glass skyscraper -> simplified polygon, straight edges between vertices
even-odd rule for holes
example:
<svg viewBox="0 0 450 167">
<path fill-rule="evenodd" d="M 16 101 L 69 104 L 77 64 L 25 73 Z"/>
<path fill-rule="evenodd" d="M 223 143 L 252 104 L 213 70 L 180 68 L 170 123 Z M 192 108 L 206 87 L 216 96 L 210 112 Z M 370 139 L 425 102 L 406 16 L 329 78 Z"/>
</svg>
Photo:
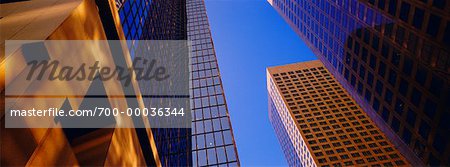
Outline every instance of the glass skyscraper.
<svg viewBox="0 0 450 167">
<path fill-rule="evenodd" d="M 121 21 L 123 31 L 125 38 L 129 41 L 127 42 L 130 52 L 130 56 L 134 57 L 136 51 L 142 51 L 142 48 L 138 48 L 138 40 L 187 40 L 187 34 L 186 5 L 186 1 L 182 0 L 123 0 L 121 1 L 117 0 L 116 4 Z M 191 134 L 190 129 L 180 128 L 152 128 L 153 135 L 161 162 L 162 166 L 192 166 L 191 147 Z M 139 86 L 142 91 L 149 89 L 148 84 L 140 81 Z M 144 98 L 144 104 L 147 108 L 151 99 Z"/>
<path fill-rule="evenodd" d="M 52 118 L 47 128 L 5 128 L 5 112 L 0 112 L 1 122 L 1 166 L 8 166 L 77 166 L 81 165 L 92 166 L 239 166 L 239 160 L 226 104 L 206 13 L 204 1 L 168 0 L 102 0 L 94 1 L 83 0 L 79 1 L 1 1 L 1 39 L 8 40 L 128 40 L 125 47 L 117 45 L 105 50 L 113 52 L 127 47 L 132 59 L 143 48 L 137 48 L 136 40 L 190 40 L 192 44 L 192 58 L 186 55 L 186 59 L 191 59 L 189 83 L 191 95 L 181 96 L 191 102 L 192 112 L 192 128 L 137 128 L 65 128 L 61 120 Z M 93 92 L 101 92 L 106 97 L 93 99 L 81 94 L 81 98 L 41 99 L 29 99 L 28 103 L 38 106 L 51 105 L 62 109 L 78 108 L 82 109 L 86 103 L 103 102 L 117 107 L 149 107 L 145 96 L 142 101 L 134 95 L 146 93 L 141 91 L 149 87 L 145 82 L 135 81 L 129 86 L 124 86 L 123 82 L 119 82 L 114 85 L 104 85 L 98 80 L 91 82 L 87 80 L 77 87 L 58 83 L 49 89 L 62 90 L 66 92 L 87 92 L 86 96 Z M 77 55 L 76 59 L 96 60 L 102 58 L 113 67 L 125 64 L 131 64 L 128 54 L 123 53 L 108 57 L 101 55 Z M 12 78 L 20 76 L 26 68 L 26 55 L 19 51 L 13 55 L 19 58 L 14 64 L 23 64 L 13 68 L 15 73 L 9 72 Z M 123 91 L 125 94 L 110 97 L 105 92 Z M 143 124 L 144 119 L 133 119 L 128 123 Z M 2 103 L 5 103 L 5 88 L 3 88 Z M 12 83 L 1 80 L 5 87 Z M 40 45 L 42 50 L 48 50 L 45 45 Z M 49 84 L 34 85 L 45 87 Z M 25 85 L 22 89 L 27 89 L 30 85 Z M 114 122 L 106 127 L 114 127 Z M 130 98 L 117 98 L 125 95 Z M 101 49 L 87 50 L 94 52 Z M 5 47 L 0 48 L 4 52 Z"/>
<path fill-rule="evenodd" d="M 154 128 L 152 129 L 160 158 L 163 166 L 210 166 L 214 165 L 225 166 L 239 166 L 239 161 L 235 143 L 218 67 L 208 22 L 204 1 L 200 0 L 127 0 L 123 1 L 116 1 L 118 7 L 124 34 L 128 40 L 189 40 L 192 46 L 191 61 L 191 98 L 192 120 L 192 129 L 170 129 Z M 130 51 L 133 52 L 135 43 L 129 43 Z M 141 86 L 146 84 L 141 82 Z"/>
<path fill-rule="evenodd" d="M 192 111 L 192 150 L 193 166 L 238 166 L 240 165 L 231 125 L 224 93 L 211 34 L 204 0 L 187 0 L 187 26 L 188 38 L 192 45 L 191 63 L 192 85 L 191 105 Z"/>
<path fill-rule="evenodd" d="M 319 58 L 329 70 L 397 147 L 407 159 L 415 164 L 446 165 L 450 164 L 450 90 L 449 86 L 450 66 L 450 2 L 443 0 L 297 0 L 269 0 L 270 4 L 276 9 Z"/>
</svg>

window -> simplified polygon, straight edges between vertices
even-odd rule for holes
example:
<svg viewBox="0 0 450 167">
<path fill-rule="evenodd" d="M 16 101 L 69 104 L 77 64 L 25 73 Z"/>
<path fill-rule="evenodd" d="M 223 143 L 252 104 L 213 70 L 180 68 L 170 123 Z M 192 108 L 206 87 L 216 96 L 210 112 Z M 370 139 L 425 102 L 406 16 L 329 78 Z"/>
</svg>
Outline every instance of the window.
<svg viewBox="0 0 450 167">
<path fill-rule="evenodd" d="M 372 48 L 376 51 L 378 51 L 379 47 L 379 37 L 375 35 L 373 37 L 372 44 Z"/>
<path fill-rule="evenodd" d="M 383 107 L 383 111 L 382 111 L 381 115 L 383 119 L 383 120 L 387 122 L 389 119 L 389 112 L 387 108 L 385 107 Z"/>
<path fill-rule="evenodd" d="M 439 30 L 441 19 L 442 18 L 433 14 L 431 14 L 429 20 L 427 29 L 427 33 L 432 36 L 435 37 L 437 34 Z"/>
<path fill-rule="evenodd" d="M 361 96 L 362 95 L 363 89 L 364 89 L 362 83 L 358 81 L 358 92 Z"/>
<path fill-rule="evenodd" d="M 331 155 L 335 153 L 333 152 L 335 151 L 330 150 L 326 151 L 327 156 L 328 155 Z"/>
<path fill-rule="evenodd" d="M 356 78 L 352 73 L 351 78 L 351 84 L 354 88 L 356 83 Z"/>
<path fill-rule="evenodd" d="M 379 80 L 377 80 L 375 88 L 376 93 L 379 95 L 381 95 L 381 94 L 383 90 L 383 85 L 381 81 Z"/>
<path fill-rule="evenodd" d="M 416 119 L 416 113 L 410 109 L 409 108 L 407 115 L 407 123 L 413 128 L 414 128 Z"/>
<path fill-rule="evenodd" d="M 351 154 L 352 156 L 353 157 L 360 157 L 360 154 L 356 152 L 357 153 L 353 153 Z"/>
<path fill-rule="evenodd" d="M 388 102 L 386 103 L 391 104 L 392 103 L 392 99 L 393 93 L 388 89 L 386 89 L 384 98 L 385 102 Z"/>
<path fill-rule="evenodd" d="M 395 39 L 396 43 L 400 44 L 398 45 L 403 45 L 403 44 L 405 37 L 405 29 L 403 27 L 399 26 L 398 26 Z"/>
<path fill-rule="evenodd" d="M 388 80 L 390 84 L 394 87 L 395 87 L 395 85 L 397 78 L 397 73 L 393 70 L 391 68 L 389 75 Z"/>
<path fill-rule="evenodd" d="M 345 67 L 344 74 L 345 79 L 347 79 L 348 81 L 349 75 L 349 70 L 346 68 Z"/>
<path fill-rule="evenodd" d="M 401 4 L 400 15 L 400 19 L 406 22 L 408 22 L 408 18 L 411 5 L 408 3 L 403 1 Z"/>
<path fill-rule="evenodd" d="M 333 156 L 329 158 L 331 162 L 332 161 L 337 161 L 339 159 L 335 156 Z M 336 166 L 342 166 L 340 165 L 333 165 Z M 339 164 L 339 163 L 338 162 L 338 164 Z"/>
<path fill-rule="evenodd" d="M 399 132 L 400 123 L 398 119 L 395 117 L 394 116 L 391 123 L 391 127 L 395 132 Z"/>
<path fill-rule="evenodd" d="M 373 70 L 375 70 L 376 64 L 376 57 L 372 54 L 371 53 L 369 65 Z"/>
<path fill-rule="evenodd" d="M 376 111 L 378 111 L 379 107 L 379 100 L 376 98 L 375 97 L 372 105 L 372 108 Z"/>
<path fill-rule="evenodd" d="M 232 144 L 232 140 L 231 131 L 227 130 L 229 131 L 223 131 L 224 143 L 227 144 Z"/>
<path fill-rule="evenodd" d="M 413 18 L 413 23 L 412 23 L 415 28 L 420 29 L 422 28 L 422 24 L 424 19 L 424 10 L 423 10 L 419 8 L 415 8 L 414 19 Z"/>
<path fill-rule="evenodd" d="M 369 89 L 366 89 L 365 92 L 365 100 L 369 102 L 370 102 L 372 93 Z"/>
<path fill-rule="evenodd" d="M 355 55 L 359 55 L 360 47 L 360 46 L 359 42 L 355 41 L 355 46 L 353 50 L 353 51 Z"/>
<path fill-rule="evenodd" d="M 394 109 L 397 113 L 401 116 L 405 108 L 405 104 L 404 103 L 401 99 L 397 99 L 396 102 Z"/>
<path fill-rule="evenodd" d="M 349 156 L 347 155 L 341 155 L 341 157 L 340 155 L 341 159 L 349 159 Z"/>
<path fill-rule="evenodd" d="M 428 139 L 429 131 L 430 133 L 430 128 L 428 124 L 424 121 L 422 119 L 419 129 L 419 134 L 426 140 Z"/>
<path fill-rule="evenodd" d="M 389 13 L 393 16 L 397 15 L 396 14 L 397 4 L 398 1 L 394 0 L 390 0 L 392 1 L 389 1 L 389 5 L 388 12 Z"/>
<path fill-rule="evenodd" d="M 407 45 L 407 49 L 411 52 L 413 53 L 417 50 L 418 38 L 413 32 L 410 32 L 408 41 Z"/>
<path fill-rule="evenodd" d="M 365 69 L 363 65 L 361 65 L 359 69 L 359 75 L 362 80 L 364 80 L 365 76 Z"/>
<path fill-rule="evenodd" d="M 382 45 L 381 52 L 381 56 L 382 56 L 386 58 L 387 58 L 389 53 L 390 47 L 389 42 L 388 44 L 387 40 L 384 40 L 383 44 Z"/>
<path fill-rule="evenodd" d="M 429 118 L 433 119 L 437 110 L 437 108 L 436 104 L 429 99 L 427 99 L 425 103 L 424 109 L 425 113 Z"/>
<path fill-rule="evenodd" d="M 198 152 L 198 157 L 197 155 L 198 159 L 198 165 L 201 166 L 205 166 L 207 165 L 206 154 L 206 150 L 201 150 L 199 151 Z"/>
<path fill-rule="evenodd" d="M 447 44 L 448 45 L 450 45 L 450 21 L 447 21 L 447 25 L 445 31 L 443 39 L 443 42 Z"/>
<path fill-rule="evenodd" d="M 394 49 L 393 49 L 391 61 L 392 64 L 396 66 L 400 66 L 399 65 L 401 58 L 401 54 L 398 50 Z"/>
<path fill-rule="evenodd" d="M 378 0 L 378 8 L 382 9 L 383 11 L 385 7 L 385 0 Z"/>
<path fill-rule="evenodd" d="M 421 66 L 420 66 L 417 68 L 415 80 L 420 84 L 423 85 L 425 85 L 426 80 L 427 76 L 427 70 Z"/>
<path fill-rule="evenodd" d="M 408 144 L 411 142 L 411 135 L 412 135 L 410 131 L 409 130 L 405 128 L 403 132 L 402 138 L 405 143 Z"/>
<path fill-rule="evenodd" d="M 370 31 L 366 30 L 364 30 L 364 39 L 363 37 L 364 43 L 369 44 L 370 42 Z"/>
<path fill-rule="evenodd" d="M 437 96 L 438 98 L 441 93 L 443 85 L 444 82 L 437 76 L 433 75 L 432 77 L 430 89 L 431 93 L 432 93 L 436 96 Z"/>
<path fill-rule="evenodd" d="M 322 158 L 318 160 L 319 161 L 319 163 L 326 163 L 327 162 L 326 159 Z M 317 154 L 317 153 L 316 153 Z M 316 156 L 317 156 L 317 155 Z"/>
<path fill-rule="evenodd" d="M 386 69 L 386 65 L 382 62 L 380 60 L 380 64 L 378 70 L 378 74 L 383 78 L 384 78 Z"/>
<path fill-rule="evenodd" d="M 407 95 L 408 89 L 409 85 L 408 87 L 408 82 L 402 78 L 401 77 L 400 82 L 399 91 L 402 95 L 406 97 Z"/>
<path fill-rule="evenodd" d="M 210 149 L 207 150 L 208 158 L 208 163 L 211 164 L 216 164 L 217 162 L 216 156 L 216 152 L 214 148 Z"/>
<path fill-rule="evenodd" d="M 411 100 L 414 105 L 419 106 L 420 104 L 422 93 L 418 90 L 416 89 L 418 88 L 414 88 L 412 94 Z"/>
<path fill-rule="evenodd" d="M 367 84 L 370 86 L 374 85 L 373 84 L 373 78 L 374 80 L 373 74 L 369 72 L 367 76 Z"/>
<path fill-rule="evenodd" d="M 226 158 L 225 151 L 224 147 L 217 147 L 216 150 L 217 155 L 218 159 L 218 163 L 222 163 L 226 162 Z"/>
<path fill-rule="evenodd" d="M 227 146 L 226 148 L 226 152 L 228 159 L 228 161 L 236 161 L 236 155 L 234 150 L 234 146 Z"/>
<path fill-rule="evenodd" d="M 409 74 L 410 76 L 412 71 L 413 65 L 413 61 L 409 58 L 405 56 L 404 59 L 403 72 L 409 76 Z"/>
</svg>

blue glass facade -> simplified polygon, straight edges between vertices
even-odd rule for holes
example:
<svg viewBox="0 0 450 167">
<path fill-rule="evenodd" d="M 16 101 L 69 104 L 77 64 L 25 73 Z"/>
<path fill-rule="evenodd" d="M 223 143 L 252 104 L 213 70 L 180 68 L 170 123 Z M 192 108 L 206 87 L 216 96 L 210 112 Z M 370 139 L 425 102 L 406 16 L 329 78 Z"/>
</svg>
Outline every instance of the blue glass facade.
<svg viewBox="0 0 450 167">
<path fill-rule="evenodd" d="M 192 43 L 191 62 L 191 99 L 192 119 L 192 150 L 193 166 L 221 166 L 225 167 L 240 166 L 240 163 L 235 142 L 231 123 L 221 79 L 218 64 L 211 34 L 204 0 L 187 0 L 187 8 L 188 40 Z"/>
<path fill-rule="evenodd" d="M 412 162 L 422 163 L 433 165 L 448 165 L 450 152 L 449 140 L 450 120 L 450 91 L 449 87 L 450 61 L 450 52 L 448 38 L 450 34 L 450 2 L 439 0 L 419 1 L 385 0 L 269 0 L 273 7 L 278 11 L 325 65 L 386 134 Z"/>
<path fill-rule="evenodd" d="M 218 67 L 208 22 L 205 5 L 203 0 L 173 0 L 169 1 L 165 0 L 127 0 L 123 1 L 116 1 L 118 7 L 124 34 L 128 40 L 188 40 L 192 43 L 191 66 L 191 91 L 192 129 L 152 129 L 158 149 L 158 152 L 163 166 L 239 166 L 239 160 L 235 143 Z M 133 57 L 136 44 L 132 41 L 128 46 Z"/>
<path fill-rule="evenodd" d="M 128 41 L 128 46 L 130 51 L 130 55 L 133 59 L 136 51 L 143 51 L 138 48 L 138 40 L 187 40 L 187 34 L 186 27 L 187 23 L 186 18 L 186 2 L 183 0 L 175 0 L 171 1 L 161 0 L 125 0 L 121 1 L 116 1 L 116 4 L 121 21 L 122 26 L 125 37 Z M 192 166 L 191 155 L 192 157 L 191 138 L 191 129 L 177 128 L 152 128 L 154 138 L 158 151 L 159 156 L 162 166 Z M 139 83 L 141 90 L 145 90 L 146 84 L 144 83 Z M 144 99 L 144 103 L 148 101 L 148 99 Z"/>
</svg>

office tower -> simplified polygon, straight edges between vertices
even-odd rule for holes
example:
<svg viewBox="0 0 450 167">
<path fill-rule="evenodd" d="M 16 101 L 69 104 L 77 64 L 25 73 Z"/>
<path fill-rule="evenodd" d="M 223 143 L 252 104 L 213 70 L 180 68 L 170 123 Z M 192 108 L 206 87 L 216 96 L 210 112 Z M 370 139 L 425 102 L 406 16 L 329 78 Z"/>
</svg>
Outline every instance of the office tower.
<svg viewBox="0 0 450 167">
<path fill-rule="evenodd" d="M 191 107 L 193 114 L 192 131 L 189 129 L 174 129 L 152 128 L 160 159 L 163 166 L 191 166 L 191 161 L 186 161 L 186 158 L 192 157 L 192 166 L 220 165 L 226 165 L 235 166 L 239 165 L 239 161 L 231 126 L 218 68 L 207 17 L 204 0 L 190 1 L 179 0 L 167 1 L 162 0 L 144 1 L 123 0 L 125 1 L 116 1 L 119 8 L 119 13 L 124 33 L 128 40 L 184 40 L 188 39 L 192 45 L 191 71 L 192 85 Z M 143 13 L 134 14 L 133 10 L 138 11 Z M 188 133 L 190 139 L 185 139 Z M 140 86 L 142 88 L 145 83 L 141 83 Z M 192 154 L 186 152 L 192 150 Z M 132 43 L 130 50 L 134 47 Z"/>
<path fill-rule="evenodd" d="M 267 86 L 269 98 L 269 117 L 287 160 L 289 166 L 407 166 L 411 165 L 387 138 L 349 94 L 324 67 L 320 60 L 312 61 L 267 68 Z"/>
<path fill-rule="evenodd" d="M 25 101 L 21 107 L 31 106 L 38 107 L 56 107 L 66 109 L 76 108 L 81 109 L 94 103 L 119 108 L 124 112 L 124 107 L 138 107 L 142 105 L 142 100 L 138 98 L 116 98 L 108 96 L 107 92 L 123 92 L 114 95 L 120 96 L 141 94 L 135 91 L 138 84 L 133 80 L 130 86 L 124 86 L 123 82 L 117 81 L 85 80 L 77 82 L 67 82 L 61 83 L 49 81 L 44 81 L 27 85 L 27 82 L 15 82 L 26 73 L 28 59 L 37 55 L 28 55 L 24 46 L 5 56 L 5 40 L 96 40 L 100 41 L 109 39 L 118 40 L 125 40 L 118 21 L 119 14 L 111 11 L 117 11 L 113 1 L 71 0 L 33 1 L 1 1 L 0 7 L 2 12 L 0 17 L 1 45 L 2 100 L 7 107 L 11 106 L 11 101 Z M 26 117 L 24 121 L 34 121 L 50 123 L 46 127 L 34 128 L 5 128 L 7 108 L 3 105 L 0 113 L 1 119 L 1 166 L 104 166 L 155 166 L 160 164 L 152 132 L 148 128 L 112 128 L 116 122 L 108 125 L 109 128 L 65 128 L 65 121 L 60 119 L 34 118 Z M 61 63 L 70 60 L 74 67 L 78 65 L 84 60 L 109 60 L 102 63 L 111 67 L 132 63 L 126 51 L 126 46 L 117 45 L 115 49 L 123 51 L 116 55 L 100 54 L 96 52 L 106 48 L 93 45 L 88 45 L 92 48 L 76 50 L 81 54 L 74 52 L 68 52 L 61 57 Z M 41 92 L 57 90 L 61 90 L 69 96 L 73 93 L 79 97 L 74 98 L 44 97 L 25 98 L 5 95 L 5 87 L 18 86 L 25 91 L 37 86 Z M 47 53 L 55 60 L 60 55 L 50 46 L 38 42 L 26 45 Z M 143 123 L 145 119 L 136 119 L 128 120 L 116 118 L 116 121 L 138 125 Z M 86 97 L 90 95 L 105 95 L 105 97 L 98 98 Z M 14 64 L 13 68 L 8 68 L 6 64 Z M 5 77 L 5 68 L 10 69 Z"/>
<path fill-rule="evenodd" d="M 295 31 L 305 42 L 363 109 L 408 159 L 416 164 L 449 165 L 450 161 L 450 90 L 449 86 L 450 58 L 450 12 L 450 2 L 442 0 L 413 1 L 399 0 L 283 0 L 269 0 L 270 4 L 277 10 Z"/>
<path fill-rule="evenodd" d="M 64 128 L 30 129 L 6 129 L 2 126 L 2 165 L 22 165 L 26 164 L 37 165 L 116 165 L 120 164 L 176 166 L 226 165 L 233 166 L 239 165 L 238 157 L 214 52 L 203 1 L 191 1 L 175 0 L 171 1 L 153 0 L 132 0 L 88 1 L 84 0 L 74 1 L 56 0 L 43 3 L 24 1 L 2 1 L 2 17 L 0 22 L 2 27 L 2 40 L 20 39 L 35 40 L 150 40 L 187 40 L 188 31 L 187 22 L 191 22 L 190 33 L 190 39 L 193 43 L 192 72 L 192 108 L 194 112 L 193 131 L 188 128 L 143 128 L 129 129 L 125 128 L 109 129 L 72 129 Z M 139 50 L 135 42 L 130 41 L 122 49 L 130 51 L 113 61 L 117 64 L 122 64 L 135 57 L 135 51 Z M 133 87 L 138 87 L 143 91 L 147 84 L 139 82 L 130 87 L 124 86 L 120 88 L 104 87 L 105 91 L 122 90 L 128 95 L 142 94 L 146 92 L 134 92 Z M 128 99 L 122 103 L 132 107 L 143 106 L 147 105 L 146 99 Z M 58 105 L 69 110 L 73 104 L 70 99 L 61 101 Z M 97 92 L 102 83 L 97 81 L 91 84 L 88 92 Z M 68 85 L 60 88 L 69 91 L 78 90 Z M 65 141 L 55 147 L 55 139 Z M 5 117 L 2 112 L 2 125 L 4 125 Z M 48 136 L 56 137 L 53 141 Z M 115 98 L 108 101 L 117 102 Z M 33 142 L 29 142 L 33 138 L 37 139 Z M 21 69 L 17 68 L 19 73 Z"/>
<path fill-rule="evenodd" d="M 187 40 L 186 0 L 115 0 L 118 10 L 124 35 L 128 41 L 128 47 L 131 51 L 130 57 L 134 57 L 134 53 L 147 50 L 139 47 L 141 44 L 138 40 Z M 153 133 L 159 156 L 162 166 L 192 166 L 191 130 L 188 128 L 152 128 Z M 146 80 L 139 83 L 140 90 L 145 94 L 153 94 L 145 91 L 155 85 L 150 85 Z M 144 104 L 147 108 L 151 106 L 150 102 L 152 99 L 148 98 L 144 98 Z M 156 45 L 164 43 L 162 42 L 146 42 Z M 166 47 L 168 51 L 173 48 L 161 45 L 161 47 Z M 189 98 L 188 93 L 186 98 Z"/>
<path fill-rule="evenodd" d="M 192 150 L 193 166 L 219 165 L 220 166 L 239 166 L 239 160 L 233 134 L 222 84 L 210 30 L 204 0 L 187 0 L 187 9 L 188 38 L 192 45 L 191 63 L 192 93 L 191 99 L 192 117 Z"/>
</svg>

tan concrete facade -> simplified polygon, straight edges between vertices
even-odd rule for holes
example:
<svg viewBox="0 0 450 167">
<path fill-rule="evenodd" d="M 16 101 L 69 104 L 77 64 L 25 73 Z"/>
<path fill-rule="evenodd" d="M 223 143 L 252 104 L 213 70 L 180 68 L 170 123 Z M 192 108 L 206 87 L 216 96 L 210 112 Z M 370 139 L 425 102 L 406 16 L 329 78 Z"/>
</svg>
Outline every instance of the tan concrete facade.
<svg viewBox="0 0 450 167">
<path fill-rule="evenodd" d="M 407 160 L 406 160 L 360 107 L 328 71 L 319 60 L 273 67 L 267 69 L 269 100 L 269 114 L 277 135 L 280 141 L 284 141 L 284 145 L 291 144 L 292 146 L 282 148 L 285 150 L 293 148 L 294 152 L 285 152 L 286 157 L 290 157 L 290 165 L 300 163 L 305 166 L 411 166 Z M 289 140 L 285 140 L 279 136 L 288 136 Z M 292 153 L 298 157 L 291 157 Z"/>
</svg>

